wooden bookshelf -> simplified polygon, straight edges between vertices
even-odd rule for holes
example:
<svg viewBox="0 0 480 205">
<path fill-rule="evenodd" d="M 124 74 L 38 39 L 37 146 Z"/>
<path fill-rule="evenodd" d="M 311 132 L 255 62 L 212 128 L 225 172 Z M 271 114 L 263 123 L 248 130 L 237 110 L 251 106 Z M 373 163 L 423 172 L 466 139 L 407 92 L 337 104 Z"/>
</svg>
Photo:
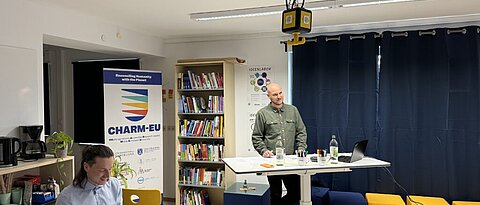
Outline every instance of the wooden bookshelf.
<svg viewBox="0 0 480 205">
<path fill-rule="evenodd" d="M 190 144 L 200 144 L 198 143 L 223 145 L 223 157 L 233 157 L 235 154 L 235 119 L 234 68 L 239 64 L 230 59 L 191 59 L 187 60 L 179 60 L 176 66 L 175 77 L 176 81 L 175 88 L 175 108 L 177 113 L 175 121 L 176 123 L 176 149 L 177 153 L 176 168 L 176 204 L 180 204 L 181 200 L 181 192 L 185 189 L 193 189 L 206 190 L 209 198 L 212 205 L 223 204 L 223 192 L 230 183 L 235 182 L 235 175 L 227 169 L 221 159 L 215 161 L 185 160 L 180 158 L 181 145 Z M 212 171 L 221 169 L 224 173 L 221 184 L 209 185 L 186 183 L 180 180 L 181 167 L 198 167 Z M 199 127 L 200 131 L 190 131 L 196 128 L 189 129 L 183 126 L 190 126 L 190 122 L 196 120 L 206 125 L 208 120 L 212 120 L 216 117 L 222 118 L 218 125 L 222 127 L 222 131 L 205 133 L 203 130 L 208 128 Z M 211 108 L 208 106 L 201 106 L 201 102 L 197 107 L 198 109 L 185 109 L 185 103 L 191 107 L 196 107 L 186 102 L 185 98 L 190 97 L 192 100 L 194 95 L 196 103 L 203 101 L 198 98 L 205 98 L 205 104 L 209 104 L 208 99 L 212 96 L 222 96 L 221 109 Z M 207 87 L 202 80 L 207 73 L 211 76 L 206 81 L 213 83 Z M 191 79 L 198 79 L 195 87 Z M 218 82 L 211 82 L 216 79 Z M 221 121 L 223 121 L 223 125 L 220 125 Z M 189 122 L 185 124 L 185 120 Z"/>
<path fill-rule="evenodd" d="M 18 166 L 9 166 L 0 168 L 0 175 L 9 174 L 11 173 L 16 174 L 20 174 L 23 172 L 31 170 L 37 170 L 42 179 L 42 182 L 46 183 L 49 176 L 53 176 L 58 182 L 62 181 L 66 184 L 63 186 L 70 185 L 72 182 L 75 174 L 74 171 L 74 156 L 68 156 L 64 158 L 55 158 L 51 155 L 47 154 L 47 156 L 34 161 L 18 161 Z M 59 173 L 57 166 L 62 166 L 62 171 L 65 175 Z M 20 177 L 21 175 L 15 176 Z"/>
</svg>

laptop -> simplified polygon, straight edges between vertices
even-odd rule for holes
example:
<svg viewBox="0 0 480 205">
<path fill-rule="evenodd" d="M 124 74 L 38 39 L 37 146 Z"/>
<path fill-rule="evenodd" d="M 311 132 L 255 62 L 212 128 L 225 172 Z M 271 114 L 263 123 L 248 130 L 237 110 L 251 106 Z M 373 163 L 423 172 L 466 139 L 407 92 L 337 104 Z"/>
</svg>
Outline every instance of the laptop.
<svg viewBox="0 0 480 205">
<path fill-rule="evenodd" d="M 368 142 L 368 140 L 363 140 L 355 143 L 353 151 L 351 156 L 340 156 L 338 157 L 338 161 L 347 163 L 351 163 L 362 159 L 364 156 Z"/>
</svg>

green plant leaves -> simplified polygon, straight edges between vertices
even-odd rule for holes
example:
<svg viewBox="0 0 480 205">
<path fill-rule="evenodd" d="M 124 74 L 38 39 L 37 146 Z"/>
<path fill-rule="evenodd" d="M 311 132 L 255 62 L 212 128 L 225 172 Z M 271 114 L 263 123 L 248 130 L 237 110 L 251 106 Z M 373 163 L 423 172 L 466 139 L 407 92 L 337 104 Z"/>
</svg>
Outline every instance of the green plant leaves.
<svg viewBox="0 0 480 205">
<path fill-rule="evenodd" d="M 54 153 L 61 149 L 68 149 L 69 154 L 73 153 L 71 147 L 73 146 L 73 142 L 74 142 L 72 137 L 66 133 L 62 131 L 58 131 L 60 132 L 55 132 L 46 138 L 46 143 L 52 143 L 53 145 L 52 149 L 50 150 Z"/>
<path fill-rule="evenodd" d="M 111 173 L 112 176 L 122 181 L 122 184 L 124 184 L 126 189 L 127 187 L 128 189 L 127 178 L 128 180 L 127 176 L 130 175 L 130 178 L 132 178 L 136 175 L 136 171 L 132 168 L 130 166 L 127 162 L 122 162 L 120 156 L 116 156 L 114 161 Z"/>
</svg>

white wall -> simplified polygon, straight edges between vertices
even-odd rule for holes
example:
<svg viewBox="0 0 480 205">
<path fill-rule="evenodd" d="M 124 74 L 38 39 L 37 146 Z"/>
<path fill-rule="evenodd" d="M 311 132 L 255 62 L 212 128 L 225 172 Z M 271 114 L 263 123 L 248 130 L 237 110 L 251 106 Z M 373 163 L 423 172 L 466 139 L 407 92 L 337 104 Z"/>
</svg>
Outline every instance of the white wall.
<svg viewBox="0 0 480 205">
<path fill-rule="evenodd" d="M 69 10 L 41 5 L 41 1 L 11 0 L 1 0 L 0 5 L 0 95 L 0 136 L 19 136 L 18 125 L 29 125 L 44 124 L 43 81 L 43 43 L 106 53 L 117 54 L 123 56 L 162 56 L 163 43 L 160 38 L 124 28 L 116 24 Z M 55 65 L 64 68 L 56 76 L 62 78 L 60 82 L 55 82 L 63 86 L 54 88 L 60 99 L 51 100 L 61 113 L 53 117 L 56 123 L 56 127 L 72 134 L 73 130 L 72 105 L 71 60 L 75 59 L 76 54 L 63 51 L 54 51 L 54 53 L 45 53 L 46 61 L 52 60 Z M 121 34 L 121 38 L 116 38 L 117 32 Z M 48 59 L 55 54 L 56 58 Z"/>
<path fill-rule="evenodd" d="M 16 128 L 20 125 L 34 125 L 38 124 L 43 112 L 38 112 L 38 107 L 36 103 L 43 99 L 37 94 L 38 80 L 37 81 L 38 72 L 31 71 L 31 68 L 36 66 L 36 60 L 37 54 L 36 50 L 23 48 L 11 47 L 4 47 L 0 46 L 0 81 L 2 84 L 0 87 L 0 94 L 1 98 L 0 105 L 0 135 L 15 136 L 20 136 Z M 27 58 L 32 60 L 25 60 L 22 58 Z"/>
<path fill-rule="evenodd" d="M 0 4 L 0 56 L 8 56 L 8 61 L 4 60 L 0 61 L 0 73 L 1 87 L 6 88 L 0 90 L 2 98 L 0 105 L 0 113 L 2 117 L 0 121 L 0 135 L 18 136 L 18 125 L 43 124 L 43 79 L 42 75 L 43 51 L 43 43 L 56 44 L 92 50 L 112 52 L 133 53 L 148 55 L 162 56 L 162 40 L 157 37 L 126 29 L 118 25 L 93 17 L 69 10 L 42 5 L 40 1 L 12 0 L 2 0 Z M 116 38 L 117 31 L 122 34 L 122 38 Z M 103 34 L 104 40 L 100 39 Z"/>
<path fill-rule="evenodd" d="M 284 46 L 278 42 L 285 39 L 274 37 L 261 37 L 248 39 L 224 41 L 212 41 L 185 43 L 179 43 L 165 44 L 165 60 L 160 63 L 163 71 L 165 86 L 169 88 L 173 88 L 175 76 L 174 74 L 175 64 L 178 59 L 193 58 L 234 57 L 245 59 L 248 65 L 268 65 L 273 67 L 276 71 L 274 80 L 283 85 L 284 85 L 284 91 L 288 91 L 287 82 L 287 54 L 284 50 Z M 251 132 L 248 123 L 248 116 L 245 110 L 249 108 L 246 103 L 247 89 L 244 87 L 248 86 L 247 75 L 248 66 L 243 69 L 238 69 L 235 71 L 236 119 L 236 151 L 237 156 L 251 156 L 256 154 L 251 143 Z M 165 146 L 165 150 L 166 156 L 164 160 L 164 176 L 175 176 L 175 163 L 176 155 L 174 146 Z M 175 125 L 173 115 L 175 114 L 174 105 L 174 99 L 164 104 L 165 109 L 168 109 L 165 113 L 169 115 L 164 118 L 164 125 Z M 171 198 L 175 197 L 175 179 L 166 177 L 164 186 L 165 190 L 164 196 Z M 165 132 L 165 145 L 171 145 L 175 144 L 175 132 Z M 251 175 L 247 177 L 249 182 L 254 182 L 267 183 L 266 178 Z M 236 181 L 242 181 L 245 177 L 239 176 Z"/>
</svg>

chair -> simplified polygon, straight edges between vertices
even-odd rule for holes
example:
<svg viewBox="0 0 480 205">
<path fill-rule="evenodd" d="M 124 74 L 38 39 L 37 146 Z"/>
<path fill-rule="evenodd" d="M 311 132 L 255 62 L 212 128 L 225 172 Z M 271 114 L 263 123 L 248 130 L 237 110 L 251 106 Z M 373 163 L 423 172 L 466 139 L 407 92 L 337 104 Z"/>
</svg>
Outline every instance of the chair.
<svg viewBox="0 0 480 205">
<path fill-rule="evenodd" d="M 162 196 L 160 190 L 156 189 L 131 189 L 123 188 L 122 191 L 123 204 L 126 205 L 160 205 L 162 201 Z"/>
<path fill-rule="evenodd" d="M 413 205 L 417 204 L 413 202 L 409 199 L 411 198 L 413 201 L 418 202 L 424 205 L 449 205 L 449 203 L 444 199 L 440 197 L 419 196 L 418 196 L 411 195 L 408 197 L 407 195 L 406 202 L 407 200 L 407 205 Z"/>
<path fill-rule="evenodd" d="M 324 205 L 328 204 L 328 196 L 329 188 L 312 186 L 311 189 L 311 197 L 312 205 Z"/>
<path fill-rule="evenodd" d="M 393 194 L 389 194 L 373 193 L 367 193 L 366 192 L 365 197 L 368 203 L 368 205 L 405 205 L 405 203 L 401 197 L 401 196 Z"/>
<path fill-rule="evenodd" d="M 367 201 L 366 200 L 363 196 L 362 194 L 354 192 L 331 191 L 330 192 L 329 190 L 328 195 L 329 205 L 367 205 Z"/>
<path fill-rule="evenodd" d="M 453 201 L 452 205 L 480 205 L 480 202 L 466 201 Z"/>
</svg>

